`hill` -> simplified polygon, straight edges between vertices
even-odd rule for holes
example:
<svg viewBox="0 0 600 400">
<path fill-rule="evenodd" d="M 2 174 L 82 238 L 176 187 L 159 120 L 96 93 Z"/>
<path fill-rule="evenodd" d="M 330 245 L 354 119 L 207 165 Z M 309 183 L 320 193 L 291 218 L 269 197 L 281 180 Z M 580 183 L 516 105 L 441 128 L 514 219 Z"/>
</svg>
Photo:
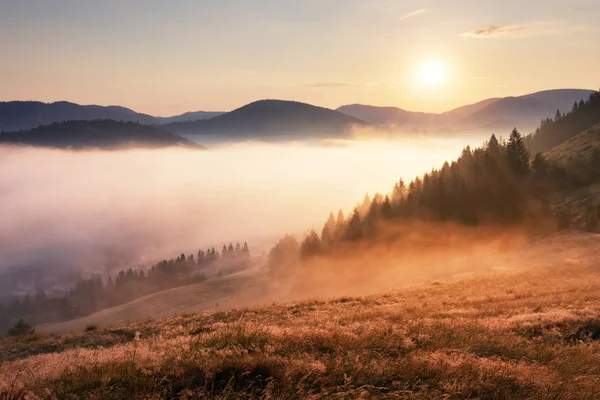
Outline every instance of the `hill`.
<svg viewBox="0 0 600 400">
<path fill-rule="evenodd" d="M 167 124 L 166 128 L 178 134 L 193 135 L 216 135 L 236 137 L 259 137 L 263 138 L 300 137 L 319 137 L 323 135 L 342 137 L 346 135 L 355 127 L 367 126 L 365 122 L 353 117 L 348 116 L 336 111 L 299 102 L 276 100 L 262 100 L 248 104 L 235 110 L 207 120 Z"/>
<path fill-rule="evenodd" d="M 0 134 L 0 144 L 21 145 L 41 147 L 71 148 L 75 149 L 94 148 L 106 149 L 127 148 L 131 147 L 140 148 L 151 148 L 177 146 L 181 146 L 193 148 L 202 148 L 202 146 L 174 134 L 163 129 L 132 122 L 121 122 L 110 120 L 94 120 L 90 121 L 70 121 L 39 127 L 28 131 L 10 132 L 4 132 Z"/>
<path fill-rule="evenodd" d="M 560 89 L 543 91 L 522 96 L 512 97 L 487 99 L 474 104 L 464 106 L 440 114 L 412 112 L 393 107 L 377 107 L 357 104 L 342 106 L 336 110 L 376 125 L 387 125 L 417 129 L 474 129 L 481 128 L 509 130 L 516 126 L 522 131 L 527 132 L 535 129 L 541 119 L 555 114 L 557 109 L 566 112 L 571 110 L 573 103 L 587 98 L 593 91 L 574 89 Z"/>
<path fill-rule="evenodd" d="M 545 118 L 541 121 L 541 125 L 531 134 L 527 135 L 525 142 L 532 153 L 545 152 L 565 142 L 595 125 L 600 123 L 600 92 L 592 92 L 587 99 L 580 101 L 572 106 L 568 113 L 555 114 L 554 118 Z"/>
<path fill-rule="evenodd" d="M 14 101 L 10 102 L 0 102 L 0 131 L 10 131 L 27 130 L 57 122 L 73 120 L 86 120 L 109 119 L 117 121 L 134 122 L 145 124 L 153 124 L 157 122 L 155 118 L 149 115 L 138 113 L 125 107 L 115 106 L 81 105 L 64 101 L 51 103 L 45 103 L 34 101 Z"/>
<path fill-rule="evenodd" d="M 543 261 L 489 274 L 436 281 L 410 288 L 363 297 L 351 296 L 193 314 L 182 314 L 168 319 L 150 320 L 59 335 L 42 334 L 0 339 L 0 397 L 14 399 L 39 398 L 350 398 L 461 399 L 599 399 L 597 367 L 600 360 L 600 277 L 596 263 L 600 243 L 597 235 L 567 235 L 532 242 L 532 252 L 544 256 Z"/>
<path fill-rule="evenodd" d="M 203 111 L 189 112 L 170 117 L 157 117 L 137 112 L 128 108 L 116 106 L 82 105 L 64 101 L 49 103 L 34 101 L 12 101 L 10 102 L 0 102 L 0 131 L 9 131 L 28 130 L 58 122 L 76 120 L 86 121 L 107 119 L 126 122 L 136 122 L 148 125 L 187 121 L 193 121 L 211 118 L 223 114 L 222 112 L 207 112 Z"/>
<path fill-rule="evenodd" d="M 517 126 L 522 132 L 531 132 L 539 125 L 539 121 L 543 118 L 553 116 L 559 110 L 564 113 L 571 110 L 574 103 L 587 98 L 594 92 L 590 90 L 568 89 L 543 91 L 518 97 L 507 97 L 494 102 L 484 107 L 478 111 L 468 116 L 462 121 L 462 125 L 509 129 Z"/>
</svg>

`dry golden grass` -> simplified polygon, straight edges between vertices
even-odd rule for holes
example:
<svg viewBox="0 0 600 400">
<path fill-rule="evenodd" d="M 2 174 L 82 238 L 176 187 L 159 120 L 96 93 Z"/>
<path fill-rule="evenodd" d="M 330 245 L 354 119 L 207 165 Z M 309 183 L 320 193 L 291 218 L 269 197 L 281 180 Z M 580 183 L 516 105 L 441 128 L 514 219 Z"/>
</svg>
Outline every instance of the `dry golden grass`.
<svg viewBox="0 0 600 400">
<path fill-rule="evenodd" d="M 295 398 L 494 399 L 600 399 L 600 239 L 598 235 L 582 235 L 566 240 L 548 239 L 551 258 L 530 267 L 433 282 L 405 289 L 369 296 L 316 300 L 196 314 L 184 314 L 168 319 L 143 321 L 88 332 L 1 339 L 0 344 L 0 399 L 49 398 Z M 481 263 L 492 262 L 482 257 Z"/>
</svg>

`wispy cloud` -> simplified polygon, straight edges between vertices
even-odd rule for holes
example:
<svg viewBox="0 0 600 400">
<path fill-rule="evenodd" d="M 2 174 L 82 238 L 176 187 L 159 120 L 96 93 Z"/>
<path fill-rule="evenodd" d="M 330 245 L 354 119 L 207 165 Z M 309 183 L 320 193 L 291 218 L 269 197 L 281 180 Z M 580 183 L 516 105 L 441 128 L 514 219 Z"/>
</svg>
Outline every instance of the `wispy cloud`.
<svg viewBox="0 0 600 400">
<path fill-rule="evenodd" d="M 477 29 L 460 34 L 461 37 L 466 38 L 486 39 L 489 38 L 514 38 L 534 36 L 556 32 L 560 30 L 555 24 L 547 23 L 534 23 L 527 25 L 493 25 Z"/>
<path fill-rule="evenodd" d="M 400 18 L 400 20 L 404 20 L 410 18 L 411 18 L 424 13 L 428 11 L 428 9 L 418 9 L 420 10 L 413 11 L 403 15 Z"/>
</svg>

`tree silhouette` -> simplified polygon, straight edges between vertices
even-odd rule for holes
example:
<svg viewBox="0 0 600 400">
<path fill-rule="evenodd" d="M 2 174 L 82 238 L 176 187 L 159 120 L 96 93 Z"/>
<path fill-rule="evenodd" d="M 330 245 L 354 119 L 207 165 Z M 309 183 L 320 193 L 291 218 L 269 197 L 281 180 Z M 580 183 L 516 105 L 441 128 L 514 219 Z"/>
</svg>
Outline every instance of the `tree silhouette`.
<svg viewBox="0 0 600 400">
<path fill-rule="evenodd" d="M 8 335 L 11 336 L 19 336 L 33 334 L 35 333 L 35 330 L 30 324 L 26 323 L 21 317 L 15 324 L 10 330 L 9 328 Z"/>
</svg>

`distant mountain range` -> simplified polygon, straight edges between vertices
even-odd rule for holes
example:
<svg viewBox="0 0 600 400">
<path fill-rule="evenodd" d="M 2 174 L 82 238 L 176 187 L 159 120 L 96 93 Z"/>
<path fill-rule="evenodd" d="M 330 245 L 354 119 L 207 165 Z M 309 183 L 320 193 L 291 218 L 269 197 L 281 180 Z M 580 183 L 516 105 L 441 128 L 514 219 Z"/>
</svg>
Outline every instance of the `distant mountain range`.
<svg viewBox="0 0 600 400">
<path fill-rule="evenodd" d="M 337 111 L 300 102 L 276 100 L 260 100 L 219 116 L 206 120 L 176 123 L 164 125 L 165 128 L 177 134 L 184 135 L 218 135 L 230 137 L 247 137 L 268 139 L 274 137 L 280 138 L 309 137 L 338 137 L 347 135 L 353 128 L 368 126 L 364 121 Z"/>
<path fill-rule="evenodd" d="M 487 99 L 477 103 L 461 107 L 441 114 L 413 112 L 394 107 L 378 107 L 358 104 L 342 106 L 336 110 L 359 119 L 374 125 L 423 130 L 432 130 L 451 129 L 456 130 L 485 128 L 494 129 L 510 129 L 517 126 L 522 132 L 529 132 L 539 125 L 540 119 L 554 115 L 556 111 L 567 112 L 571 110 L 574 103 L 583 99 L 587 99 L 592 90 L 569 89 L 558 89 L 539 92 L 523 96 Z"/>
<path fill-rule="evenodd" d="M 21 145 L 43 147 L 79 149 L 89 149 L 93 148 L 102 149 L 139 148 L 185 147 L 198 149 L 202 149 L 202 146 L 158 127 L 145 125 L 133 122 L 125 122 L 110 120 L 93 120 L 91 121 L 70 121 L 42 126 L 28 131 L 8 132 L 0 132 L 0 144 Z"/>
<path fill-rule="evenodd" d="M 76 120 L 80 121 L 109 119 L 117 121 L 134 122 L 148 125 L 195 120 L 210 118 L 222 114 L 222 112 L 208 112 L 200 111 L 187 113 L 171 117 L 155 117 L 150 115 L 139 113 L 125 107 L 115 106 L 81 105 L 64 101 L 51 103 L 47 103 L 32 101 L 14 101 L 10 102 L 0 102 L 0 131 L 10 131 L 27 130 L 57 122 Z"/>
<path fill-rule="evenodd" d="M 541 119 L 555 115 L 557 109 L 564 113 L 571 110 L 574 102 L 587 98 L 592 91 L 576 89 L 560 89 L 544 91 L 522 96 L 488 99 L 439 114 L 407 111 L 396 107 L 380 107 L 358 104 L 346 105 L 334 110 L 293 101 L 273 100 L 262 100 L 254 102 L 229 112 L 190 112 L 172 117 L 159 117 L 138 113 L 130 109 L 118 106 L 79 105 L 67 102 L 46 103 L 26 101 L 0 102 L 0 131 L 14 131 L 27 130 L 58 122 L 75 120 L 80 121 L 111 120 L 159 126 L 165 131 L 192 137 L 212 135 L 223 140 L 244 138 L 272 139 L 346 137 L 353 129 L 374 126 L 422 132 L 481 130 L 493 130 L 506 133 L 515 126 L 524 133 L 530 132 L 538 126 Z"/>
</svg>

